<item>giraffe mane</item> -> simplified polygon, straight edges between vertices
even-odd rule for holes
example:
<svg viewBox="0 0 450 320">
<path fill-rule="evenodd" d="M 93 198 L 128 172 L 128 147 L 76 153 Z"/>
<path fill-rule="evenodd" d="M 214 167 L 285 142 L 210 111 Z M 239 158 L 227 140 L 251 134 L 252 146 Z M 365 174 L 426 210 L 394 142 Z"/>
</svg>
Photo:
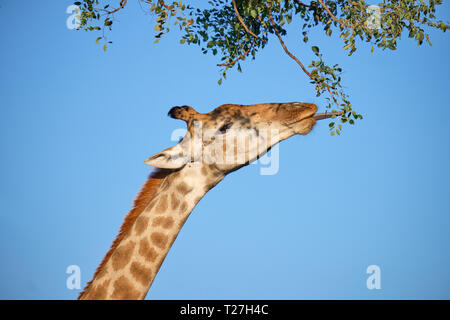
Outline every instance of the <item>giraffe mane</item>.
<svg viewBox="0 0 450 320">
<path fill-rule="evenodd" d="M 102 270 L 114 251 L 119 245 L 138 217 L 144 210 L 156 192 L 156 191 L 163 181 L 173 170 L 165 169 L 155 168 L 150 174 L 134 201 L 133 207 L 125 217 L 118 234 L 96 271 L 91 281 L 88 282 L 84 289 L 79 295 L 79 299 L 86 293 L 88 292 L 94 280 Z"/>
</svg>

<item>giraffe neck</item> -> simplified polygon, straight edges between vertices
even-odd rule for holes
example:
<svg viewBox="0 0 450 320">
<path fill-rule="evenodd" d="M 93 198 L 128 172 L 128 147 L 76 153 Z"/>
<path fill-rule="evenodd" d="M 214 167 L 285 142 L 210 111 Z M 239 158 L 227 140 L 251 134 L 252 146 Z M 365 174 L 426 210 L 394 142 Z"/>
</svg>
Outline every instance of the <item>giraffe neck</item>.
<svg viewBox="0 0 450 320">
<path fill-rule="evenodd" d="M 200 199 L 213 187 L 225 177 L 214 168 L 204 166 L 200 164 L 189 164 L 182 169 L 168 174 L 161 183 L 145 208 L 137 216 L 131 224 L 125 229 L 119 243 L 112 247 L 97 271 L 93 279 L 81 294 L 79 299 L 144 299 L 161 265 L 184 223 Z"/>
</svg>

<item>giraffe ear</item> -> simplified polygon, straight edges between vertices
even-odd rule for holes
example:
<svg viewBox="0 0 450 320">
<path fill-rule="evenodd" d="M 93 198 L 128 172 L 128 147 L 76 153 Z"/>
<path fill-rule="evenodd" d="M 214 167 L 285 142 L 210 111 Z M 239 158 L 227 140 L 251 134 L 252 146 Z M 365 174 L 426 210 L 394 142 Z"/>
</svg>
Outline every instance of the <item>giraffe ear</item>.
<svg viewBox="0 0 450 320">
<path fill-rule="evenodd" d="M 144 161 L 147 164 L 158 168 L 169 169 L 177 169 L 181 168 L 185 165 L 187 161 L 187 157 L 185 156 L 183 148 L 178 144 L 174 146 L 166 149 L 161 152 L 154 155 Z"/>
</svg>

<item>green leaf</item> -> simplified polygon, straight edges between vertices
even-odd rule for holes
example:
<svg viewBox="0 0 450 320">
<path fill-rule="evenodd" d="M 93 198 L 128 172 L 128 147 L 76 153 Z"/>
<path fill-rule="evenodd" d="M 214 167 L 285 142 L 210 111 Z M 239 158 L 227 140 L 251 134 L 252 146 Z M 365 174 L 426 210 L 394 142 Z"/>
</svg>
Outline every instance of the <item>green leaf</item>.
<svg viewBox="0 0 450 320">
<path fill-rule="evenodd" d="M 311 48 L 312 50 L 315 54 L 319 54 L 319 48 L 316 46 L 312 46 Z"/>
<path fill-rule="evenodd" d="M 287 22 L 290 24 L 292 20 L 292 16 L 291 15 L 287 15 L 286 18 Z"/>
<path fill-rule="evenodd" d="M 415 39 L 417 40 L 419 45 L 421 45 L 423 41 L 424 37 L 424 35 L 423 31 L 419 31 L 416 35 Z"/>
</svg>

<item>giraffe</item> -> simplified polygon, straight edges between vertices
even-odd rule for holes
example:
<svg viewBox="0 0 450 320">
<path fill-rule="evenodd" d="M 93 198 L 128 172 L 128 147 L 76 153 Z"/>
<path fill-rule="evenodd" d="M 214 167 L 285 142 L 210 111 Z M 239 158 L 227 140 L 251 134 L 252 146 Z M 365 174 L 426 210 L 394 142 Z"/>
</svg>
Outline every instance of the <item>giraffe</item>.
<svg viewBox="0 0 450 320">
<path fill-rule="evenodd" d="M 170 109 L 168 116 L 185 121 L 187 125 L 187 132 L 179 143 L 148 158 L 145 163 L 155 168 L 148 178 L 134 202 L 134 207 L 125 218 L 117 237 L 96 271 L 93 278 L 81 293 L 78 299 L 144 299 L 169 250 L 189 215 L 203 196 L 229 174 L 250 163 L 265 153 L 274 145 L 296 134 L 305 135 L 310 132 L 318 120 L 330 117 L 339 113 L 317 113 L 317 105 L 309 103 L 290 102 L 292 103 L 269 103 L 246 105 L 225 104 L 208 113 L 199 113 L 189 106 L 174 107 Z M 243 143 L 230 143 L 238 140 Z"/>
</svg>

